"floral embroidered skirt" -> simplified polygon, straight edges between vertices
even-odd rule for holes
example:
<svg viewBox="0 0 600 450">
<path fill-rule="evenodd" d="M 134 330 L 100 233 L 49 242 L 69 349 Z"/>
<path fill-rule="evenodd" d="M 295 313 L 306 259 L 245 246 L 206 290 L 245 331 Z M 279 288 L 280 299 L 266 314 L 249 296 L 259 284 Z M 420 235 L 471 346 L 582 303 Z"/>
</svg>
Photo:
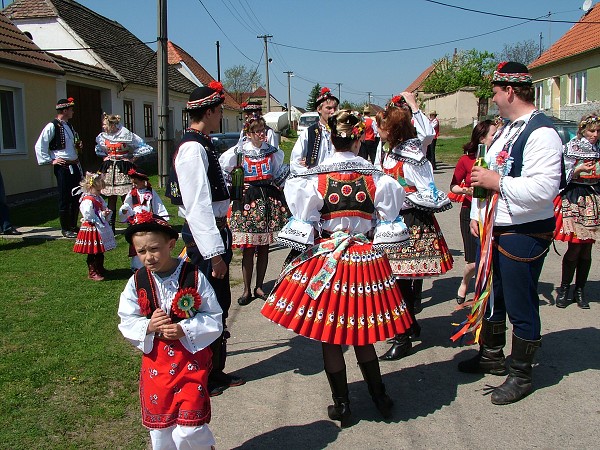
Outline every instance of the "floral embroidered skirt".
<svg viewBox="0 0 600 450">
<path fill-rule="evenodd" d="M 413 278 L 433 276 L 444 274 L 453 267 L 453 259 L 438 223 L 433 213 L 413 208 L 400 212 L 410 233 L 409 243 L 398 250 L 386 250 L 393 273 L 399 278 Z"/>
<path fill-rule="evenodd" d="M 600 185 L 591 186 L 572 183 L 554 200 L 554 210 L 556 222 L 555 235 L 555 239 L 566 242 L 579 243 L 591 243 L 600 238 Z"/>
<path fill-rule="evenodd" d="M 102 191 L 102 194 L 106 196 L 114 196 L 112 195 L 122 196 L 127 194 L 131 191 L 132 185 L 130 177 L 128 175 L 129 170 L 136 167 L 132 162 L 123 160 L 112 160 L 110 159 L 103 162 L 99 170 L 104 174 L 104 179 L 106 186 Z"/>
<path fill-rule="evenodd" d="M 110 226 L 97 226 L 89 222 L 84 221 L 81 226 L 77 236 L 73 251 L 77 253 L 88 254 L 99 254 L 116 248 L 116 241 L 114 235 Z"/>
<path fill-rule="evenodd" d="M 363 345 L 375 343 L 403 333 L 411 327 L 412 322 L 384 252 L 374 251 L 371 244 L 353 243 L 348 246 L 339 257 L 335 273 L 315 300 L 306 292 L 313 278 L 327 262 L 328 254 L 308 257 L 306 251 L 290 264 L 300 261 L 298 265 L 279 280 L 260 312 L 270 320 L 300 335 L 326 343 L 348 345 Z"/>
<path fill-rule="evenodd" d="M 290 214 L 282 192 L 272 185 L 264 186 L 257 186 L 249 185 L 245 187 L 242 201 L 232 201 L 229 213 L 229 224 L 232 234 L 232 247 L 237 248 L 248 248 L 257 246 L 268 245 L 274 242 L 274 238 L 287 222 Z"/>
<path fill-rule="evenodd" d="M 211 416 L 210 396 L 207 389 L 208 377 L 211 367 L 212 352 L 208 347 L 194 354 L 185 349 L 179 341 L 166 340 L 155 337 L 152 351 L 148 354 L 143 355 L 142 362 L 139 387 L 142 417 L 142 422 L 145 427 L 152 429 L 166 428 L 174 425 L 191 426 L 198 426 L 210 422 Z"/>
</svg>

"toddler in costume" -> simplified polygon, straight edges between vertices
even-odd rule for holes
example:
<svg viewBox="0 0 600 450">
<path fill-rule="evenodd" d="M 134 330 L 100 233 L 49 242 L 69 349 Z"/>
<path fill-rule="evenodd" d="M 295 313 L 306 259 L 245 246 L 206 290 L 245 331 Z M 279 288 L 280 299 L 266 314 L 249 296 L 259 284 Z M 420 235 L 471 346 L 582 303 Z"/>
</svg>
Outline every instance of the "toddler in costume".
<svg viewBox="0 0 600 450">
<path fill-rule="evenodd" d="M 74 196 L 78 192 L 82 192 L 80 200 L 80 211 L 82 215 L 82 225 L 79 230 L 73 250 L 77 253 L 87 254 L 88 278 L 95 281 L 103 281 L 106 272 L 104 265 L 104 252 L 114 249 L 116 245 L 114 234 L 109 223 L 112 212 L 100 194 L 105 185 L 102 174 L 87 172 L 84 179 L 74 191 Z"/>
<path fill-rule="evenodd" d="M 158 215 L 168 222 L 169 214 L 158 194 L 152 187 L 146 173 L 140 169 L 131 168 L 127 173 L 132 183 L 133 187 L 124 199 L 123 204 L 119 210 L 119 222 L 128 222 L 137 213 L 145 211 Z M 134 248 L 130 244 L 129 255 L 131 258 L 131 268 L 133 272 L 144 266 L 137 256 Z"/>
<path fill-rule="evenodd" d="M 203 274 L 193 264 L 170 256 L 179 235 L 164 219 L 145 210 L 134 216 L 125 232 L 125 238 L 135 249 L 145 268 L 138 270 L 129 280 L 120 297 L 118 313 L 121 320 L 119 329 L 125 338 L 143 353 L 139 387 L 143 425 L 149 429 L 153 449 L 210 449 L 215 443 L 214 437 L 208 425 L 211 417 L 210 397 L 208 390 L 208 375 L 211 368 L 212 353 L 209 345 L 222 334 L 222 310 L 219 305 L 214 291 Z"/>
</svg>

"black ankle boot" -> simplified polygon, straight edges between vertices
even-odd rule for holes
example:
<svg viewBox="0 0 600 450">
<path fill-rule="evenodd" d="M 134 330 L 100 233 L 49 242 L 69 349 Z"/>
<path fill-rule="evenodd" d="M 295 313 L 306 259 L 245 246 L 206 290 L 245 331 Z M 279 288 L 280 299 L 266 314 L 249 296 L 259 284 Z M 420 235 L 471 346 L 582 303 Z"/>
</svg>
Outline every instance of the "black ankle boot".
<svg viewBox="0 0 600 450">
<path fill-rule="evenodd" d="M 574 293 L 573 298 L 576 302 L 579 308 L 584 309 L 590 309 L 589 302 L 585 299 L 584 295 L 584 291 L 582 287 L 576 287 Z"/>
<path fill-rule="evenodd" d="M 568 284 L 561 284 L 557 289 L 557 295 L 556 299 L 555 304 L 558 308 L 565 308 L 569 305 L 568 298 L 569 291 L 570 285 Z"/>
<path fill-rule="evenodd" d="M 340 426 L 343 428 L 350 425 L 351 415 L 350 404 L 348 394 L 347 376 L 345 370 L 333 373 L 325 372 L 331 388 L 332 396 L 334 403 L 333 405 L 329 405 L 327 409 L 329 418 L 332 420 L 336 420 L 340 421 Z"/>
<path fill-rule="evenodd" d="M 384 419 L 390 418 L 393 405 L 393 401 L 386 393 L 385 386 L 382 381 L 381 374 L 378 361 L 375 359 L 365 363 L 358 363 L 372 399 L 376 407 Z"/>
<path fill-rule="evenodd" d="M 398 360 L 405 357 L 409 354 L 412 347 L 412 344 L 409 337 L 409 333 L 404 333 L 396 336 L 391 346 L 379 359 L 383 361 L 387 361 Z"/>
<path fill-rule="evenodd" d="M 532 363 L 536 351 L 541 345 L 541 339 L 532 341 L 521 339 L 513 334 L 511 360 L 509 366 L 509 375 L 503 384 L 495 389 L 491 395 L 491 402 L 496 405 L 504 405 L 513 403 L 518 401 L 530 394 L 533 390 L 532 383 Z"/>
<path fill-rule="evenodd" d="M 495 375 L 505 375 L 507 372 L 505 364 L 505 357 L 503 353 L 503 348 L 506 343 L 506 325 L 505 321 L 492 322 L 484 319 L 482 324 L 482 328 L 480 334 L 480 349 L 478 355 L 468 360 L 458 363 L 458 370 L 465 373 L 487 373 Z"/>
</svg>

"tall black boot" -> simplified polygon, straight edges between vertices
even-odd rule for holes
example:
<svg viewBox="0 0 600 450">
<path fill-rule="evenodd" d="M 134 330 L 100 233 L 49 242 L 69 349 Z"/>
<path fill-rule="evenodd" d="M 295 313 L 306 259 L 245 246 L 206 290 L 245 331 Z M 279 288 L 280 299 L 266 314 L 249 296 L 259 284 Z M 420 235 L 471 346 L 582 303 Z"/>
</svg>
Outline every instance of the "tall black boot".
<svg viewBox="0 0 600 450">
<path fill-rule="evenodd" d="M 556 307 L 561 308 L 565 308 L 569 305 L 568 297 L 570 286 L 569 284 L 561 284 L 557 289 L 557 296 L 555 302 Z"/>
<path fill-rule="evenodd" d="M 70 210 L 61 211 L 59 213 L 59 217 L 62 235 L 66 238 L 76 238 L 78 234 L 71 230 L 71 217 Z"/>
<path fill-rule="evenodd" d="M 584 296 L 584 289 L 589 273 L 591 266 L 591 259 L 582 259 L 580 258 L 577 265 L 577 270 L 575 288 L 573 299 L 581 309 L 589 309 L 590 307 L 588 302 Z"/>
<path fill-rule="evenodd" d="M 415 315 L 420 313 L 423 309 L 422 304 L 422 299 L 423 279 L 418 279 L 413 281 L 413 290 L 414 302 L 413 311 Z"/>
<path fill-rule="evenodd" d="M 532 364 L 535 353 L 541 345 L 541 339 L 531 341 L 520 338 L 513 334 L 511 360 L 509 366 L 509 375 L 503 384 L 495 389 L 491 395 L 491 403 L 498 405 L 504 405 L 513 403 L 518 401 L 530 394 L 533 390 L 532 383 Z"/>
<path fill-rule="evenodd" d="M 398 360 L 405 357 L 409 354 L 412 347 L 412 344 L 409 338 L 410 332 L 403 333 L 405 334 L 396 335 L 392 341 L 392 345 L 379 359 L 383 361 L 387 361 Z"/>
<path fill-rule="evenodd" d="M 331 390 L 334 404 L 328 406 L 328 415 L 331 420 L 339 420 L 342 429 L 350 424 L 351 414 L 348 388 L 346 371 L 345 369 L 338 372 L 332 373 L 325 371 Z"/>
<path fill-rule="evenodd" d="M 584 289 L 580 287 L 576 287 L 574 291 L 573 299 L 581 309 L 590 309 L 589 303 L 585 297 L 584 296 Z"/>
<path fill-rule="evenodd" d="M 458 370 L 465 373 L 487 373 L 495 375 L 504 375 L 507 373 L 503 349 L 506 344 L 506 321 L 496 321 L 494 322 L 484 319 L 480 333 L 480 349 L 478 355 L 468 360 L 458 363 Z"/>
<path fill-rule="evenodd" d="M 561 271 L 561 286 L 557 290 L 556 306 L 560 308 L 566 308 L 570 303 L 568 298 L 570 285 L 573 279 L 575 272 L 577 268 L 577 260 L 574 261 L 566 258 L 566 254 L 564 258 L 563 256 Z"/>
<path fill-rule="evenodd" d="M 228 388 L 238 386 L 245 384 L 245 380 L 241 378 L 224 372 L 225 364 L 227 353 L 227 340 L 230 336 L 230 334 L 226 328 L 221 336 L 210 345 L 212 352 L 212 368 L 208 380 L 208 388 L 210 396 L 216 396 L 221 394 Z"/>
<path fill-rule="evenodd" d="M 391 412 L 393 405 L 393 401 L 386 393 L 385 386 L 382 380 L 379 364 L 376 358 L 374 360 L 364 363 L 358 363 L 364 379 L 368 386 L 369 393 L 379 412 L 386 419 L 391 417 Z"/>
</svg>

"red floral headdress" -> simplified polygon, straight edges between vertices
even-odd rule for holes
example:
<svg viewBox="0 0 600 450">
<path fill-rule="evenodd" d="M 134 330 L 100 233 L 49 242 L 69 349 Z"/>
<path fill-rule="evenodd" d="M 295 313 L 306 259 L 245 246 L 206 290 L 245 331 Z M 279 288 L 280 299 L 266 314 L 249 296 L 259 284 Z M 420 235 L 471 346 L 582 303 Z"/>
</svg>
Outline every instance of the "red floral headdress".
<svg viewBox="0 0 600 450">
<path fill-rule="evenodd" d="M 128 219 L 129 225 L 124 234 L 127 242 L 131 244 L 133 235 L 138 232 L 161 232 L 166 234 L 172 239 L 178 239 L 178 232 L 163 218 L 148 211 L 143 210 Z"/>
<path fill-rule="evenodd" d="M 335 100 L 339 105 L 339 99 L 332 94 L 330 89 L 326 87 L 323 87 L 320 91 L 315 103 L 317 107 L 318 106 L 322 103 L 327 100 Z"/>
<path fill-rule="evenodd" d="M 75 103 L 74 98 L 70 97 L 65 100 L 66 99 L 62 99 L 57 102 L 55 110 L 59 110 L 64 109 L 75 106 Z"/>
</svg>

